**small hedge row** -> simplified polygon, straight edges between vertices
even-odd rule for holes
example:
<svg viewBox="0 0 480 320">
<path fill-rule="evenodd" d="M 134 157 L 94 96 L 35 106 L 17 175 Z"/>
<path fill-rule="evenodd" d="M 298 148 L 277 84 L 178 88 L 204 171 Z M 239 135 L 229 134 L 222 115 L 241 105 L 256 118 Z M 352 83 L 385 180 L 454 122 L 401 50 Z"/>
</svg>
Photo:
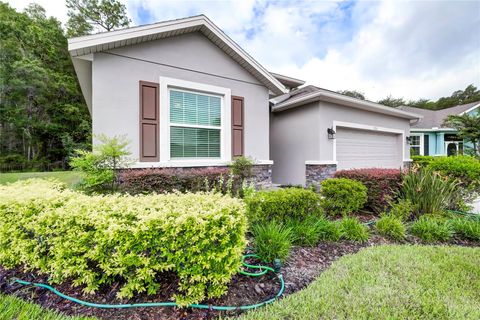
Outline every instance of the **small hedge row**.
<svg viewBox="0 0 480 320">
<path fill-rule="evenodd" d="M 260 191 L 245 199 L 247 207 L 247 212 L 250 223 L 264 222 L 273 220 L 286 221 L 289 219 L 298 219 L 302 220 L 311 215 L 318 215 L 321 211 L 319 197 L 314 191 L 308 189 L 298 188 L 287 188 L 271 191 Z"/>
<path fill-rule="evenodd" d="M 335 178 L 322 181 L 320 190 L 321 200 L 321 205 L 325 212 L 331 215 L 347 215 L 356 212 L 362 208 L 363 208 L 367 200 L 367 188 L 360 182 L 344 178 Z"/>
<path fill-rule="evenodd" d="M 85 291 L 91 293 L 96 292 L 101 286 L 119 282 L 120 286 L 118 297 L 132 297 L 135 293 L 144 292 L 154 294 L 160 290 L 159 275 L 166 272 L 175 274 L 178 279 L 178 294 L 174 297 L 179 304 L 195 303 L 205 298 L 218 297 L 225 293 L 229 282 L 241 265 L 240 259 L 246 244 L 245 234 L 247 225 L 244 207 L 240 200 L 213 193 L 152 195 L 146 196 L 89 196 L 65 189 L 58 184 L 41 180 L 28 180 L 0 187 L 0 265 L 9 268 L 21 266 L 50 275 L 52 283 L 60 283 L 70 279 L 74 285 L 83 286 Z"/>
<path fill-rule="evenodd" d="M 141 169 L 123 170 L 119 172 L 118 179 L 120 183 L 120 189 L 124 192 L 131 194 L 139 194 L 155 192 L 160 193 L 173 192 L 171 191 L 189 192 L 208 191 L 215 187 L 223 189 L 227 188 L 226 183 L 229 178 L 229 168 L 201 168 L 188 170 L 184 170 L 176 168 L 149 168 L 147 169 Z"/>
<path fill-rule="evenodd" d="M 346 170 L 335 172 L 335 178 L 346 178 L 362 182 L 366 186 L 367 190 L 368 200 L 366 206 L 377 213 L 383 212 L 388 206 L 388 202 L 395 197 L 399 190 L 402 182 L 402 172 L 398 169 L 358 169 L 354 170 Z"/>
</svg>

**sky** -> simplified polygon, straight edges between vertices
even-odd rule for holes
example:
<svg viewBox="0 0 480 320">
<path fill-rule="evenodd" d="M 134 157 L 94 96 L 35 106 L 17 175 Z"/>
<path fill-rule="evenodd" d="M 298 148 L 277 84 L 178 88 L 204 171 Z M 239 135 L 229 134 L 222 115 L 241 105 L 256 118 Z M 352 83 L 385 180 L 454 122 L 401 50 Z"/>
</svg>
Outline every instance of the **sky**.
<svg viewBox="0 0 480 320">
<path fill-rule="evenodd" d="M 184 0 L 121 0 L 126 6 L 133 25 L 137 25 L 201 14 L 205 14 L 246 51 L 270 71 L 305 80 L 310 84 L 333 90 L 356 90 L 365 94 L 368 99 L 376 101 L 390 95 L 407 99 L 425 98 L 434 100 L 472 84 L 480 88 L 480 0 L 469 1 L 302 1 L 277 0 L 273 1 L 246 0 L 230 1 Z M 50 14 L 65 23 L 67 19 L 67 10 L 62 0 L 35 0 Z M 21 10 L 33 0 L 6 0 L 11 6 Z"/>
</svg>

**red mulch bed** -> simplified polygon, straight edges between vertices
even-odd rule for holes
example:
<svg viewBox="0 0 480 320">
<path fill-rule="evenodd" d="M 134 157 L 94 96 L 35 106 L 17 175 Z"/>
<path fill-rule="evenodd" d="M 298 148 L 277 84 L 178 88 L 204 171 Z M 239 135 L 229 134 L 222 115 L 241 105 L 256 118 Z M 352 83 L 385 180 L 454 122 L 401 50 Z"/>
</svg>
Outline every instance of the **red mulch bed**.
<svg viewBox="0 0 480 320">
<path fill-rule="evenodd" d="M 45 289 L 28 287 L 10 282 L 10 278 L 17 277 L 29 281 L 48 283 L 48 277 L 39 275 L 34 276 L 19 269 L 9 270 L 0 267 L 0 292 L 11 294 L 40 305 L 48 309 L 54 309 L 68 315 L 75 315 L 94 316 L 101 319 L 211 319 L 221 315 L 226 316 L 239 314 L 239 311 L 223 313 L 217 311 L 185 308 L 144 308 L 122 309 L 101 309 L 85 307 L 61 298 Z M 323 271 L 343 255 L 355 253 L 365 247 L 393 243 L 380 236 L 372 234 L 368 242 L 362 243 L 347 241 L 332 243 L 326 242 L 314 247 L 294 247 L 282 270 L 285 282 L 285 294 L 290 294 L 304 288 L 310 283 Z M 244 305 L 257 303 L 275 296 L 279 289 L 279 284 L 277 278 L 270 274 L 259 278 L 239 275 L 235 276 L 229 286 L 228 293 L 221 298 L 208 300 L 204 304 L 217 305 Z M 74 288 L 68 283 L 55 286 L 61 292 L 80 299 L 98 303 L 108 303 L 112 304 L 168 301 L 175 291 L 175 279 L 165 277 L 162 282 L 167 284 L 158 295 L 150 296 L 142 294 L 130 300 L 119 300 L 115 298 L 117 287 L 105 288 L 95 295 L 86 295 L 82 293 L 80 288 Z M 478 243 L 454 239 L 449 244 L 468 246 L 478 246 Z M 418 239 L 410 237 L 404 242 L 409 243 L 418 243 Z"/>
</svg>

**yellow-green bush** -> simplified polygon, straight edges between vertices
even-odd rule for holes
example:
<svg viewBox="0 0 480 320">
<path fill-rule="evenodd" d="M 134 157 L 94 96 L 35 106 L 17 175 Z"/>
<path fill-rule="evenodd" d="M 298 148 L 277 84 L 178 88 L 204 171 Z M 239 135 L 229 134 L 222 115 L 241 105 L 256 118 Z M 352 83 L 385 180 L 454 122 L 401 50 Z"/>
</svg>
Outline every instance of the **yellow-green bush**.
<svg viewBox="0 0 480 320">
<path fill-rule="evenodd" d="M 136 293 L 145 291 L 152 295 L 161 288 L 157 275 L 164 272 L 174 272 L 178 278 L 179 294 L 174 297 L 181 304 L 198 302 L 207 297 L 217 297 L 226 292 L 226 286 L 240 266 L 240 259 L 245 246 L 246 219 L 244 207 L 240 200 L 218 194 L 209 193 L 130 196 L 123 195 L 89 196 L 65 189 L 60 184 L 38 180 L 28 180 L 0 187 L 0 265 L 7 267 L 23 266 L 27 268 L 49 274 L 53 283 L 59 283 L 71 278 L 75 285 L 84 286 L 84 291 L 93 293 L 102 285 L 108 285 L 120 280 L 122 284 L 118 297 L 131 297 Z"/>
</svg>

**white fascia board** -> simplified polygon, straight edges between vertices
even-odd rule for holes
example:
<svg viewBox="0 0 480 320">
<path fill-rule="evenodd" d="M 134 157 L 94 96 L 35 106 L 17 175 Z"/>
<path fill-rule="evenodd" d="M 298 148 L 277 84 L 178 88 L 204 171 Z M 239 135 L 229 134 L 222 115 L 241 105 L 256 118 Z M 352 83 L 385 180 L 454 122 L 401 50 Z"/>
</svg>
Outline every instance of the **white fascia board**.
<svg viewBox="0 0 480 320">
<path fill-rule="evenodd" d="M 454 132 L 458 130 L 451 128 L 411 128 L 410 131 L 413 132 L 433 132 L 446 131 L 450 132 L 450 131 Z"/>
<path fill-rule="evenodd" d="M 476 105 L 461 113 L 459 114 L 462 115 L 466 114 L 480 107 L 480 103 Z"/>
<path fill-rule="evenodd" d="M 314 92 L 305 96 L 278 104 L 272 107 L 272 111 L 277 112 L 281 111 L 315 101 L 325 101 L 356 108 L 365 110 L 399 117 L 413 120 L 423 118 L 422 115 L 412 113 L 396 109 L 371 102 L 361 100 L 330 92 L 319 91 L 321 92 Z"/>
<path fill-rule="evenodd" d="M 158 34 L 166 33 L 178 30 L 192 29 L 202 31 L 202 26 L 214 35 L 213 36 L 226 44 L 239 58 L 247 63 L 256 70 L 261 78 L 266 79 L 262 82 L 268 82 L 267 86 L 277 94 L 287 93 L 288 91 L 283 84 L 279 81 L 229 37 L 205 16 L 199 16 L 176 20 L 163 22 L 150 25 L 136 27 L 86 36 L 74 38 L 68 40 L 68 49 L 72 57 L 88 54 L 95 52 L 104 51 L 103 47 L 99 50 L 98 46 L 107 46 L 109 49 L 121 47 L 121 42 L 125 42 L 130 39 L 139 39 Z"/>
</svg>

